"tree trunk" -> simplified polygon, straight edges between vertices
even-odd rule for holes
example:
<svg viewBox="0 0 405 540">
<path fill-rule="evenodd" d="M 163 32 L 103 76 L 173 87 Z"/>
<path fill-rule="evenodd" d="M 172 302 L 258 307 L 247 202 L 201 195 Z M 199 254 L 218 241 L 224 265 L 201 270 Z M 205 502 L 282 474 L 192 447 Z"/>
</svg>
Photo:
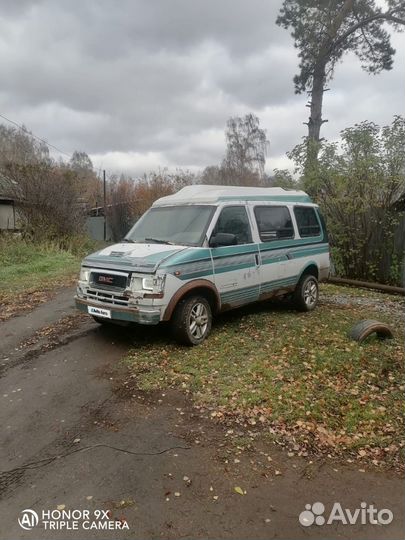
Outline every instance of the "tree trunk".
<svg viewBox="0 0 405 540">
<path fill-rule="evenodd" d="M 308 136 L 311 142 L 319 144 L 320 140 L 320 130 L 323 122 L 322 117 L 322 109 L 324 88 L 326 76 L 325 73 L 325 65 L 315 67 L 311 93 L 310 116 L 308 123 Z"/>
<path fill-rule="evenodd" d="M 317 65 L 314 70 L 312 84 L 309 121 L 307 122 L 308 128 L 308 140 L 307 155 L 304 174 L 307 179 L 310 179 L 316 173 L 320 143 L 320 130 L 323 123 L 322 116 L 323 95 L 326 78 L 325 69 L 325 64 L 323 63 Z"/>
</svg>

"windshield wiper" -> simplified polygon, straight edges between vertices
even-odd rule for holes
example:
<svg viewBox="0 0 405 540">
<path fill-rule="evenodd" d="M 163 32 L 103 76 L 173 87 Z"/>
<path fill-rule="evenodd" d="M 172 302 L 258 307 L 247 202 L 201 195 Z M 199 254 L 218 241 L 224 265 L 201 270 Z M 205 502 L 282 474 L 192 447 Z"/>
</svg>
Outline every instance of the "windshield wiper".
<svg viewBox="0 0 405 540">
<path fill-rule="evenodd" d="M 145 238 L 145 241 L 148 242 L 153 242 L 162 244 L 173 245 L 173 243 L 172 242 L 160 239 L 152 238 Z"/>
<path fill-rule="evenodd" d="M 120 242 L 135 243 L 135 241 L 131 239 L 125 238 Z"/>
</svg>

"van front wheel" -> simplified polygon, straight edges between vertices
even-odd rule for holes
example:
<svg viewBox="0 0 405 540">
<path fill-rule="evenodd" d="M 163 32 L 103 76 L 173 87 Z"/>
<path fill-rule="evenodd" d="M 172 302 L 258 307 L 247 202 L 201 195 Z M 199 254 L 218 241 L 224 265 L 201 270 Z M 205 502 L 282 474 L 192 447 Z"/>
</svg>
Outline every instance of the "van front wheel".
<svg viewBox="0 0 405 540">
<path fill-rule="evenodd" d="M 212 323 L 212 314 L 209 302 L 203 296 L 192 296 L 180 301 L 175 310 L 172 320 L 172 328 L 175 339 L 181 344 L 192 345 L 198 345 L 203 342 L 210 332 Z"/>
<path fill-rule="evenodd" d="M 297 308 L 301 311 L 312 311 L 316 306 L 318 301 L 319 295 L 319 288 L 318 281 L 315 276 L 311 275 L 304 275 L 298 283 L 294 292 L 294 303 Z"/>
</svg>

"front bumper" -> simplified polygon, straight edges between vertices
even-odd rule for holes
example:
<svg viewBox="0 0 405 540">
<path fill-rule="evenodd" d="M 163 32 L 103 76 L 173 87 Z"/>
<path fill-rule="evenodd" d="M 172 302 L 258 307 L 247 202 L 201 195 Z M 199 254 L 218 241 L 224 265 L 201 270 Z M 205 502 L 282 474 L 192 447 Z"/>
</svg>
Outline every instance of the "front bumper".
<svg viewBox="0 0 405 540">
<path fill-rule="evenodd" d="M 110 310 L 111 314 L 111 320 L 128 321 L 146 325 L 157 325 L 160 321 L 160 317 L 161 313 L 160 310 L 151 308 L 150 309 L 136 306 L 130 307 L 119 307 L 108 303 L 100 302 L 94 302 L 75 296 L 76 307 L 82 311 L 88 313 L 87 306 L 91 306 L 98 307 Z"/>
</svg>

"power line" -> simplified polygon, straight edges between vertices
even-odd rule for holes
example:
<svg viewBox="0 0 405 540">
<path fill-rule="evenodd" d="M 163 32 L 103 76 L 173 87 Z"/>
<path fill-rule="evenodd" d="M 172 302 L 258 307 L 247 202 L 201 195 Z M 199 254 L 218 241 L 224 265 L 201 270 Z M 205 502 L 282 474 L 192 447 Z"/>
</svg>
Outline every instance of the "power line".
<svg viewBox="0 0 405 540">
<path fill-rule="evenodd" d="M 29 131 L 23 126 L 12 120 L 0 113 L 0 117 L 14 125 L 23 131 L 28 135 L 31 136 L 36 139 L 45 144 L 49 147 L 70 158 L 71 158 L 71 155 L 61 150 L 57 147 L 49 143 L 45 140 L 40 137 Z"/>
</svg>

